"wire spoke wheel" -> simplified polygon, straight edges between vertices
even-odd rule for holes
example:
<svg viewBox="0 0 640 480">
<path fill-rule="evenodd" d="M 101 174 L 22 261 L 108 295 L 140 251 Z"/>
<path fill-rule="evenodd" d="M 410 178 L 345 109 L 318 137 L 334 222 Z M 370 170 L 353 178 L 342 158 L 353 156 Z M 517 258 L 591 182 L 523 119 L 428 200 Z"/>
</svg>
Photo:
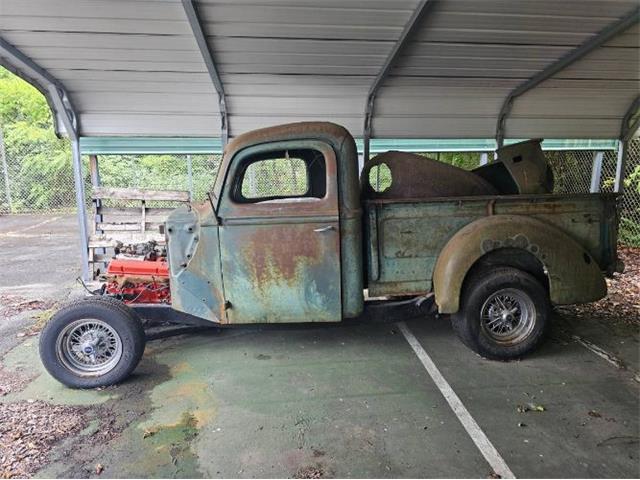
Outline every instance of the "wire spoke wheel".
<svg viewBox="0 0 640 480">
<path fill-rule="evenodd" d="M 120 336 L 113 327 L 100 319 L 82 319 L 69 323 L 59 334 L 56 341 L 56 353 L 60 361 L 75 374 L 81 376 L 99 376 L 107 373 L 114 369 L 122 357 L 123 351 L 122 341 Z"/>
<path fill-rule="evenodd" d="M 534 328 L 536 320 L 536 308 L 531 298 L 523 291 L 512 288 L 499 290 L 488 297 L 482 306 L 480 314 L 481 320 L 481 327 L 485 334 L 498 343 L 505 345 L 513 345 L 522 342 L 530 335 Z"/>
</svg>

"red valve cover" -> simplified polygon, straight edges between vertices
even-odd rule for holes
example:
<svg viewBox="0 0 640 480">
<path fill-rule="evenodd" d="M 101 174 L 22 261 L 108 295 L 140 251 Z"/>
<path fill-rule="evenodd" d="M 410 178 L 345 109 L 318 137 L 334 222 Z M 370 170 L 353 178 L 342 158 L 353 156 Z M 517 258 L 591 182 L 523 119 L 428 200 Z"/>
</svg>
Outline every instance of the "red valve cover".
<svg viewBox="0 0 640 480">
<path fill-rule="evenodd" d="M 142 260 L 112 259 L 107 268 L 107 274 L 108 276 L 153 277 L 169 278 L 168 266 L 165 260 L 160 260 L 152 261 Z"/>
<path fill-rule="evenodd" d="M 106 274 L 107 280 L 104 293 L 117 297 L 129 304 L 136 303 L 171 303 L 168 266 L 165 259 L 153 260 L 142 260 L 114 259 L 108 265 Z"/>
</svg>

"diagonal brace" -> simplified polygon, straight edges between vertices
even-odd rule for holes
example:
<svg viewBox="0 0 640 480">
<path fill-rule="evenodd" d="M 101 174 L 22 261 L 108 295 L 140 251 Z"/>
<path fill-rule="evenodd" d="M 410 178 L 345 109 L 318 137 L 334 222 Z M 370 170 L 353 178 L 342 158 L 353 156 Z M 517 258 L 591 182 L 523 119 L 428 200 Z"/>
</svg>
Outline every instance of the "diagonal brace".
<svg viewBox="0 0 640 480">
<path fill-rule="evenodd" d="M 189 24 L 212 82 L 218 95 L 218 100 L 221 119 L 221 135 L 223 148 L 227 144 L 229 133 L 229 126 L 225 92 L 221 77 L 215 62 L 214 57 L 203 29 L 203 23 L 197 9 L 195 0 L 182 0 L 183 7 Z"/>
<path fill-rule="evenodd" d="M 496 139 L 498 148 L 503 145 L 505 136 L 505 126 L 506 120 L 512 108 L 515 99 L 569 66 L 589 53 L 638 22 L 640 18 L 640 7 L 636 7 L 620 19 L 614 22 L 556 61 L 549 65 L 541 71 L 512 90 L 505 99 L 499 112 L 496 129 Z"/>
<path fill-rule="evenodd" d="M 427 12 L 428 8 L 434 4 L 434 0 L 421 0 L 405 25 L 400 35 L 386 59 L 380 70 L 374 79 L 369 89 L 365 105 L 363 138 L 364 142 L 364 162 L 367 163 L 369 156 L 370 144 L 375 98 L 380 87 L 398 58 L 403 49 L 408 42 L 408 38 L 412 35 L 421 20 Z"/>
</svg>

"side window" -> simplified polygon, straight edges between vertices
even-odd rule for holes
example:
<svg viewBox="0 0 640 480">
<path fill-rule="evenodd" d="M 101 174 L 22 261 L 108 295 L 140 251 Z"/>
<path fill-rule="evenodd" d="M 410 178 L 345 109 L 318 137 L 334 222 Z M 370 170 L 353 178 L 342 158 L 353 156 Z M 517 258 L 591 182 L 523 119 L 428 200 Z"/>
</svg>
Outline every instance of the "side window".
<svg viewBox="0 0 640 480">
<path fill-rule="evenodd" d="M 234 189 L 234 201 L 242 203 L 253 203 L 285 199 L 306 198 L 324 198 L 326 191 L 326 173 L 324 157 L 321 152 L 310 149 L 282 150 L 264 153 L 246 159 Z"/>
</svg>

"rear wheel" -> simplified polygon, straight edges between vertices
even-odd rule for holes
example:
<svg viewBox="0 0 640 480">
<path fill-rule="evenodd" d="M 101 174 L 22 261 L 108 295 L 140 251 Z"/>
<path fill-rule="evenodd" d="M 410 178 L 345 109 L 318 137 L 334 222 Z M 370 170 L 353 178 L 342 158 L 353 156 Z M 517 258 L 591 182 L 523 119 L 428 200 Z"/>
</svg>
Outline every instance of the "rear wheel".
<svg viewBox="0 0 640 480">
<path fill-rule="evenodd" d="M 543 340 L 549 323 L 550 307 L 547 291 L 534 276 L 517 269 L 508 267 L 500 267 L 490 270 L 483 270 L 472 275 L 465 283 L 459 312 L 451 316 L 454 330 L 463 343 L 482 356 L 490 359 L 505 360 L 519 358 L 533 351 Z"/>
<path fill-rule="evenodd" d="M 133 371 L 139 362 L 145 347 L 145 334 L 140 320 L 133 310 L 122 303 L 109 298 L 92 297 L 80 300 L 64 307 L 53 316 L 43 330 L 40 339 L 40 356 L 47 371 L 60 382 L 72 388 L 92 388 L 111 385 L 121 382 Z"/>
</svg>

